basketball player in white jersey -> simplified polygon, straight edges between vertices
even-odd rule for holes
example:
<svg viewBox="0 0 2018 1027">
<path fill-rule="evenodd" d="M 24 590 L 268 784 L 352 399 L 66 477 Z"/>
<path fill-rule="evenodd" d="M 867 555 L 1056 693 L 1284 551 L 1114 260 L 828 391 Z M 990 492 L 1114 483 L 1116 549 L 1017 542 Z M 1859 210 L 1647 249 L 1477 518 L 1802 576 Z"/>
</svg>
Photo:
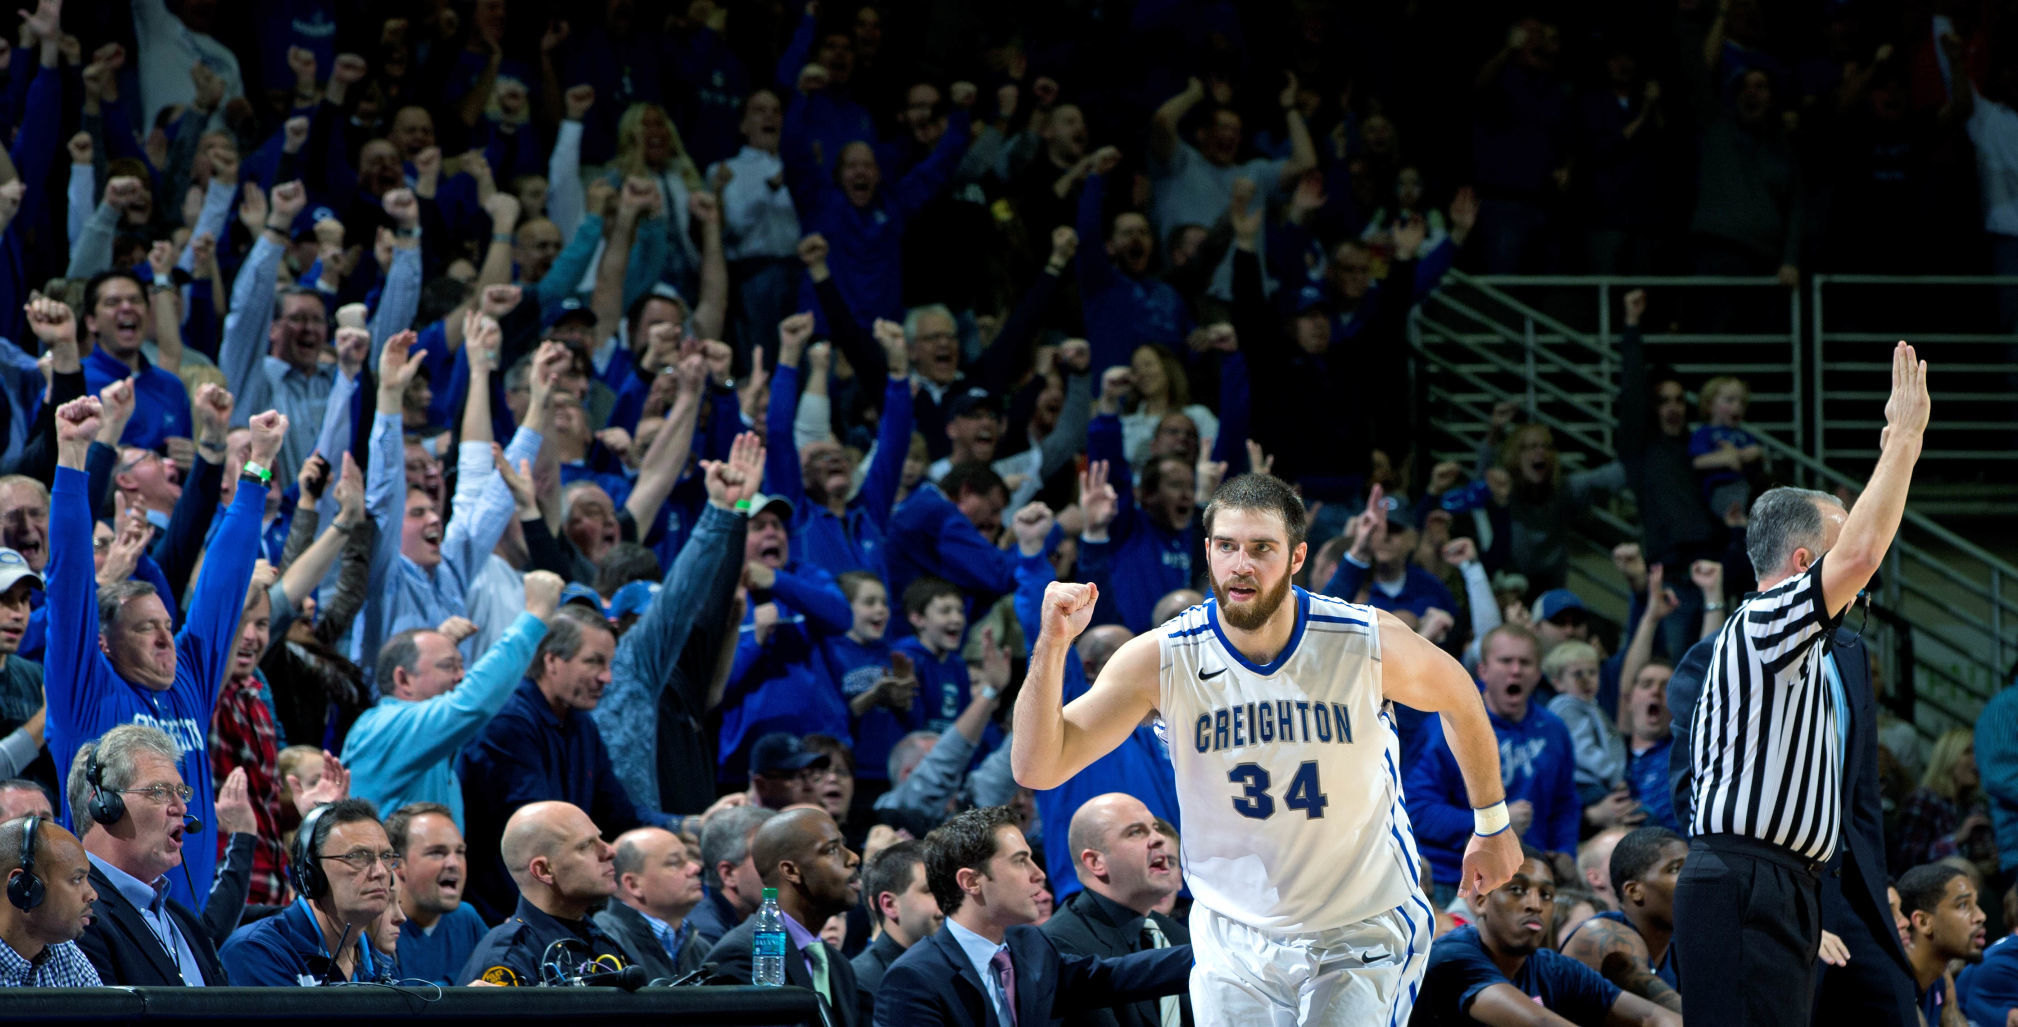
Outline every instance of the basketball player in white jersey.
<svg viewBox="0 0 2018 1027">
<path fill-rule="evenodd" d="M 1189 989 L 1199 1024 L 1407 1024 L 1434 932 L 1432 910 L 1419 889 L 1420 864 L 1403 804 L 1397 739 L 1384 704 L 1390 701 L 1441 714 L 1476 813 L 1476 833 L 1464 855 L 1461 894 L 1484 894 L 1509 880 L 1521 861 L 1519 840 L 1508 826 L 1495 737 L 1475 683 L 1457 662 L 1392 616 L 1290 586 L 1306 556 L 1304 507 L 1286 483 L 1253 473 L 1223 483 L 1203 516 L 1214 597 L 1120 647 L 1086 694 L 1060 709 L 1066 649 L 1088 623 L 1098 593 L 1093 585 L 1057 582 L 1048 587 L 1028 674 L 1015 707 L 1012 766 L 1019 784 L 1054 788 L 1112 749 L 1154 711 L 1167 723 L 1182 812 L 1184 873 L 1196 900 L 1190 924 L 1196 962 Z"/>
</svg>

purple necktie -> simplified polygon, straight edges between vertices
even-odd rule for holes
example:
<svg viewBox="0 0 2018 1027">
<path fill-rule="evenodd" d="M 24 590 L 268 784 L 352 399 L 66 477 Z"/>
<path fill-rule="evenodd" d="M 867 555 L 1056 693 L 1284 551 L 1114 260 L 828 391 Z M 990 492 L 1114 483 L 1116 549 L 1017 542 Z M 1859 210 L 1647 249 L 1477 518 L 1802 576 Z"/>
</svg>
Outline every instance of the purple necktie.
<svg viewBox="0 0 2018 1027">
<path fill-rule="evenodd" d="M 991 957 L 990 964 L 1002 989 L 1008 1010 L 1007 1027 L 1016 1027 L 1017 1021 L 1015 977 L 1009 951 L 1005 947 L 1000 949 Z"/>
</svg>

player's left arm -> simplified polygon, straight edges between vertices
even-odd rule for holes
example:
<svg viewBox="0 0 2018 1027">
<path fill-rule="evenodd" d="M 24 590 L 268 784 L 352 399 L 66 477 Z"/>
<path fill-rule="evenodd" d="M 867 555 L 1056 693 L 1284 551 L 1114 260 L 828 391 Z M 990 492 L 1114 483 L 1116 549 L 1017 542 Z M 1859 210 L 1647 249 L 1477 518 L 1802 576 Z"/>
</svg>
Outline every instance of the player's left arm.
<svg viewBox="0 0 2018 1027">
<path fill-rule="evenodd" d="M 1456 660 L 1386 611 L 1379 613 L 1382 688 L 1385 698 L 1441 717 L 1445 739 L 1460 768 L 1471 806 L 1480 810 L 1506 801 L 1501 777 L 1498 740 L 1488 719 L 1477 684 Z M 1521 862 L 1519 840 L 1509 826 L 1487 836 L 1473 835 L 1464 854 L 1460 895 L 1485 894 L 1508 881 Z"/>
<path fill-rule="evenodd" d="M 1658 1006 L 1646 999 L 1629 991 L 1621 991 L 1608 1010 L 1606 1020 L 1607 1027 L 1683 1027 L 1683 1018 L 1680 1013 Z"/>
<path fill-rule="evenodd" d="M 1683 1011 L 1680 994 L 1655 975 L 1648 965 L 1648 953 L 1643 938 L 1628 925 L 1605 919 L 1591 919 L 1576 930 L 1562 950 L 1564 954 L 1595 970 L 1619 987 L 1678 1014 Z"/>
</svg>

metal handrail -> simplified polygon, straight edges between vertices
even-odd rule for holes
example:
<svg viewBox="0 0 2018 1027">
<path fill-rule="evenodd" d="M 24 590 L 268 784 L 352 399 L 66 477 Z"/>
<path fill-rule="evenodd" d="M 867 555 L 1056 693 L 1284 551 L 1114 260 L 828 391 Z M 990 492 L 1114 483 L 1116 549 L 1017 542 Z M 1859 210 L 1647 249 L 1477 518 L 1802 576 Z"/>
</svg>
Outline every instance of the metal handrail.
<svg viewBox="0 0 2018 1027">
<path fill-rule="evenodd" d="M 1505 308 L 1507 315 L 1525 322 L 1525 334 L 1438 289 L 1428 303 L 1486 327 L 1491 335 L 1527 348 L 1529 414 L 1580 444 L 1607 453 L 1566 419 L 1535 409 L 1537 397 L 1575 406 L 1573 395 L 1553 382 L 1539 381 L 1538 365 L 1570 372 L 1574 380 L 1609 386 L 1610 351 L 1602 341 L 1611 335 L 1609 292 L 1612 287 L 1764 286 L 1773 279 L 1729 277 L 1692 277 L 1474 276 L 1452 271 L 1450 282 L 1472 289 Z M 1964 659 L 1989 671 L 1992 681 L 2002 676 L 2005 648 L 2003 629 L 2007 615 L 2018 616 L 2018 597 L 2007 598 L 2002 585 L 2007 576 L 2018 576 L 2018 568 L 1908 506 L 1903 524 L 1987 569 L 1988 583 L 1973 579 L 1901 533 L 1895 539 L 1887 590 L 1896 596 L 1901 586 L 1926 601 L 1941 599 L 1924 586 L 1904 581 L 1898 570 L 1900 558 L 1913 560 L 1944 583 L 1988 604 L 1988 619 L 1955 609 L 1959 628 L 1989 635 L 1992 652 L 1986 655 L 1942 630 L 1929 635 Z M 1753 423 L 1747 426 L 1772 455 L 1813 478 L 1809 484 L 1843 485 L 1856 490 L 1864 484 L 1807 453 L 1799 442 L 1804 435 L 1800 381 L 1805 370 L 1820 389 L 1821 284 L 1898 284 L 1900 279 L 1884 276 L 1815 276 L 1815 301 L 1810 307 L 1816 333 L 1812 355 L 1800 343 L 1802 295 L 1790 292 L 1793 332 L 1768 338 L 1789 340 L 1795 384 L 1792 390 L 1794 445 Z M 1500 285 L 1598 287 L 1601 298 L 1598 335 L 1580 331 L 1506 292 Z M 1416 346 L 1441 369 L 1489 395 L 1499 392 L 1491 383 L 1423 345 L 1432 340 L 1453 343 L 1498 371 L 1522 374 L 1513 362 L 1485 351 L 1492 343 L 1418 317 Z M 1590 371 L 1546 350 L 1566 345 L 1595 354 L 1604 367 L 1602 383 L 1595 381 Z M 1954 276 L 1935 280 L 1955 284 L 2018 285 L 2018 277 Z M 1914 662 L 1934 669 L 1969 694 L 1977 690 L 1921 657 Z M 2009 337 L 1962 337 L 1952 341 L 2009 343 Z M 2002 398 L 2000 393 L 1979 393 L 1981 399 Z M 1718 341 L 1742 341 L 1732 336 L 1717 336 Z M 1873 335 L 1873 341 L 1887 341 L 1891 336 Z"/>
</svg>

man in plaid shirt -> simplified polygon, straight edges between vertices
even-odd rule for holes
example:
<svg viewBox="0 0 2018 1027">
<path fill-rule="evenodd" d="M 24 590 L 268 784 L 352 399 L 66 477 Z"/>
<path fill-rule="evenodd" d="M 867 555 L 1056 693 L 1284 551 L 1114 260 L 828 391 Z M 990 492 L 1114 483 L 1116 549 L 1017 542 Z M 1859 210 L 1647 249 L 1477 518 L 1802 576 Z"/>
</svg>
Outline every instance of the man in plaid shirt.
<svg viewBox="0 0 2018 1027">
<path fill-rule="evenodd" d="M 0 868 L 6 868 L 8 901 L 0 904 L 0 987 L 101 987 L 101 978 L 75 943 L 92 921 L 96 892 L 89 880 L 90 865 L 81 843 L 59 824 L 35 814 L 0 823 Z"/>
</svg>

